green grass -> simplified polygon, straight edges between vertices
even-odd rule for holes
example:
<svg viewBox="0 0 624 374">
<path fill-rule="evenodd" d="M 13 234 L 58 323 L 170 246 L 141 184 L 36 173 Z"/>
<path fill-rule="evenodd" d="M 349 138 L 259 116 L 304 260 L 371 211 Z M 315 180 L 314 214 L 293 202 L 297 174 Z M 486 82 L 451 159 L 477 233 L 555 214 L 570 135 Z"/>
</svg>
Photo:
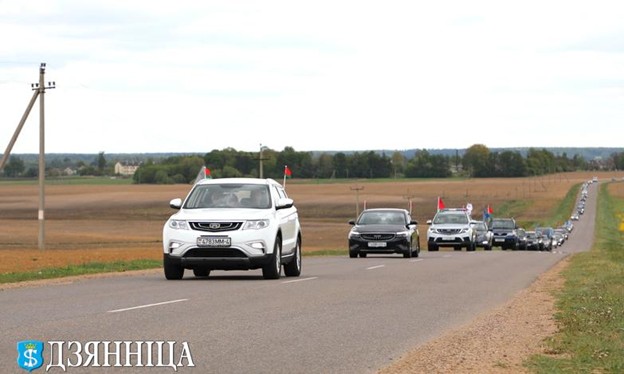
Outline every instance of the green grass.
<svg viewBox="0 0 624 374">
<path fill-rule="evenodd" d="M 145 260 L 140 260 L 109 262 L 104 263 L 100 262 L 87 263 L 78 265 L 70 265 L 58 268 L 48 268 L 36 271 L 9 273 L 0 274 L 0 283 L 12 283 L 17 282 L 58 278 L 80 275 L 111 272 L 120 272 L 156 268 L 162 266 L 162 260 Z"/>
<path fill-rule="evenodd" d="M 570 265 L 564 273 L 566 282 L 563 290 L 557 296 L 557 306 L 559 310 L 556 316 L 560 331 L 548 341 L 548 355 L 534 355 L 525 364 L 534 373 L 624 373 L 624 248 L 623 243 L 624 235 L 618 228 L 620 221 L 617 214 L 624 211 L 624 200 L 611 197 L 606 189 L 606 185 L 602 185 L 598 201 L 598 210 L 596 226 L 596 240 L 591 251 L 577 254 L 572 257 Z"/>
</svg>

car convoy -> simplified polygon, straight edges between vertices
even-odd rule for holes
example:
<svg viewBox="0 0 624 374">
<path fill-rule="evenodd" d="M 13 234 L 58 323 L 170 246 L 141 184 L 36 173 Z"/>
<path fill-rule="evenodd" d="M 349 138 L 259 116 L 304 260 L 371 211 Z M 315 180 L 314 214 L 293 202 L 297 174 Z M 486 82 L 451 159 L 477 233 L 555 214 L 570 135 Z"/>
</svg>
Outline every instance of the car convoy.
<svg viewBox="0 0 624 374">
<path fill-rule="evenodd" d="M 169 280 L 183 279 L 185 270 L 191 270 L 196 277 L 209 277 L 211 270 L 244 270 L 261 269 L 264 279 L 280 279 L 283 270 L 285 276 L 300 277 L 302 266 L 302 233 L 297 209 L 281 184 L 272 179 L 244 178 L 223 178 L 219 179 L 202 179 L 196 182 L 184 199 L 177 198 L 170 201 L 170 207 L 177 210 L 165 223 L 163 229 L 163 265 L 165 278 Z M 495 247 L 513 250 L 550 251 L 564 244 L 574 227 L 573 221 L 583 214 L 591 180 L 583 184 L 575 213 L 560 227 L 537 227 L 531 231 L 519 227 L 513 218 L 496 217 L 478 221 L 471 218 L 470 211 L 464 208 L 440 208 L 432 219 L 427 221 L 427 249 L 433 253 L 441 247 L 449 247 L 458 250 L 475 251 L 479 246 L 488 252 Z M 356 220 L 348 221 L 352 227 L 347 235 L 349 258 L 365 257 L 369 254 L 401 254 L 404 258 L 418 257 L 421 252 L 418 225 L 408 210 L 395 208 L 374 208 L 363 210 Z"/>
</svg>

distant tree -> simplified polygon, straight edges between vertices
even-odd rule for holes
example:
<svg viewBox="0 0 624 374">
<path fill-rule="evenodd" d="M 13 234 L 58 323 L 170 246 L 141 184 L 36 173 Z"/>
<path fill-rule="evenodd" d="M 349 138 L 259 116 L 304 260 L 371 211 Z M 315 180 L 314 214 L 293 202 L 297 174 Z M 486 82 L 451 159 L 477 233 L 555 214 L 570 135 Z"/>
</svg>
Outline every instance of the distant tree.
<svg viewBox="0 0 624 374">
<path fill-rule="evenodd" d="M 406 177 L 415 178 L 442 178 L 449 177 L 451 174 L 449 158 L 443 155 L 431 155 L 427 150 L 424 149 L 417 151 L 412 159 L 408 161 L 405 173 Z"/>
<path fill-rule="evenodd" d="M 527 170 L 525 160 L 519 152 L 509 151 L 504 151 L 498 154 L 497 161 L 496 169 L 497 171 L 496 176 L 505 177 L 521 177 L 527 175 Z"/>
<path fill-rule="evenodd" d="M 107 164 L 106 159 L 104 156 L 104 152 L 100 152 L 98 155 L 96 163 L 98 171 L 100 172 L 100 174 L 104 172 L 104 168 L 105 169 Z"/>
<path fill-rule="evenodd" d="M 611 156 L 613 160 L 614 167 L 618 170 L 624 170 L 624 152 L 618 152 L 620 153 L 615 153 Z"/>
<path fill-rule="evenodd" d="M 538 150 L 531 147 L 528 151 L 526 160 L 528 172 L 531 175 L 541 175 L 554 172 L 556 171 L 556 166 L 555 157 L 553 153 L 545 149 Z"/>
<path fill-rule="evenodd" d="M 346 154 L 342 152 L 339 152 L 333 155 L 333 162 L 335 173 L 336 178 L 349 178 L 349 169 L 348 171 L 349 166 L 347 160 Z"/>
<path fill-rule="evenodd" d="M 24 172 L 25 168 L 24 162 L 21 158 L 14 156 L 10 156 L 8 161 L 4 167 L 4 175 L 8 177 L 18 177 Z"/>
<path fill-rule="evenodd" d="M 322 153 L 317 160 L 316 172 L 313 177 L 320 178 L 328 178 L 335 177 L 334 171 L 335 169 L 333 160 L 332 156 L 326 153 Z"/>
<path fill-rule="evenodd" d="M 406 165 L 406 161 L 405 157 L 401 152 L 395 151 L 392 156 L 391 161 L 393 169 L 393 177 L 397 177 L 405 175 L 404 174 Z"/>
<path fill-rule="evenodd" d="M 484 177 L 489 176 L 492 174 L 489 167 L 490 153 L 489 149 L 485 145 L 479 144 L 475 144 L 467 149 L 463 157 L 462 162 L 464 170 L 467 171 L 470 176 L 475 177 Z"/>
</svg>

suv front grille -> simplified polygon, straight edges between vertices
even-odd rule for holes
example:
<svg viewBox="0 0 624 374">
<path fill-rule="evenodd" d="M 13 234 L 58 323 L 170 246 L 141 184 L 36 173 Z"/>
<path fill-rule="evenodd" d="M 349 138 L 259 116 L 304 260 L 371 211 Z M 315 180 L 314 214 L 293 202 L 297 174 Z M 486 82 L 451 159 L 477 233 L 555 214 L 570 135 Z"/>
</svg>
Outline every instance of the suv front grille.
<svg viewBox="0 0 624 374">
<path fill-rule="evenodd" d="M 209 232 L 218 232 L 233 231 L 238 230 L 241 226 L 243 222 L 190 222 L 190 226 L 193 230 Z"/>
<path fill-rule="evenodd" d="M 361 237 L 366 240 L 383 240 L 387 241 L 388 240 L 392 240 L 395 236 L 394 234 L 390 234 L 386 233 L 387 234 L 379 233 L 375 233 L 371 234 L 362 234 Z"/>
<path fill-rule="evenodd" d="M 441 234 L 448 235 L 452 235 L 459 234 L 461 231 L 461 229 L 438 229 L 438 232 Z"/>
</svg>

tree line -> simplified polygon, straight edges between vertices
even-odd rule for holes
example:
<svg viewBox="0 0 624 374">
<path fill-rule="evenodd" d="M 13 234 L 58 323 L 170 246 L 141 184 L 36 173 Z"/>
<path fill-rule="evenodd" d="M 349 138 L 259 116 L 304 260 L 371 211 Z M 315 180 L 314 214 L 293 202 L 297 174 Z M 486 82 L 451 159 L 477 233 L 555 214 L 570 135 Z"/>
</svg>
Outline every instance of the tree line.
<svg viewBox="0 0 624 374">
<path fill-rule="evenodd" d="M 294 178 L 321 179 L 378 178 L 443 178 L 455 176 L 483 178 L 492 177 L 523 177 L 570 171 L 605 169 L 624 170 L 624 152 L 614 153 L 608 159 L 588 161 L 576 154 L 569 158 L 566 153 L 557 155 L 545 149 L 530 148 L 525 154 L 512 150 L 493 151 L 483 144 L 475 144 L 461 152 L 457 150 L 454 155 L 436 154 L 424 149 L 416 151 L 412 157 L 406 157 L 404 152 L 396 151 L 387 153 L 374 151 L 318 153 L 297 151 L 289 146 L 280 151 L 265 148 L 261 153 L 241 151 L 231 148 L 211 151 L 203 155 L 177 155 L 160 158 L 148 158 L 142 162 L 132 178 L 135 183 L 164 184 L 193 182 L 202 166 L 207 166 L 213 178 L 234 177 L 259 177 L 261 167 L 263 177 L 282 179 L 287 164 Z M 77 175 L 114 175 L 114 165 L 117 161 L 108 162 L 103 151 L 91 163 L 80 161 L 75 167 Z M 37 177 L 38 167 L 26 168 L 23 161 L 18 157 L 11 156 L 3 171 L 4 177 Z M 68 167 L 70 160 L 66 159 L 46 166 L 46 174 L 53 176 L 61 174 L 64 167 Z"/>
<path fill-rule="evenodd" d="M 284 169 L 287 164 L 295 178 L 317 179 L 380 178 L 444 178 L 453 176 L 476 177 L 517 177 L 534 176 L 560 172 L 583 170 L 593 170 L 605 167 L 605 163 L 588 162 L 581 156 L 556 155 L 545 149 L 529 149 L 525 157 L 518 151 L 491 152 L 485 145 L 477 144 L 470 147 L 460 156 L 459 152 L 451 156 L 432 153 L 424 149 L 416 152 L 412 158 L 406 158 L 403 153 L 396 151 L 389 154 L 371 151 L 351 152 L 322 153 L 315 155 L 311 152 L 299 152 L 290 147 L 277 151 L 269 149 L 263 150 L 261 160 L 258 152 L 246 152 L 228 148 L 221 150 L 214 150 L 202 156 L 174 156 L 158 161 L 149 161 L 141 165 L 134 175 L 134 182 L 139 183 L 189 183 L 195 180 L 198 170 L 205 165 L 213 178 L 236 177 L 258 177 L 262 167 L 263 177 L 278 179 L 284 177 Z M 608 166 L 612 168 L 616 165 L 611 161 Z M 620 155 L 613 155 L 615 160 Z M 624 162 L 624 151 L 621 156 Z"/>
</svg>

